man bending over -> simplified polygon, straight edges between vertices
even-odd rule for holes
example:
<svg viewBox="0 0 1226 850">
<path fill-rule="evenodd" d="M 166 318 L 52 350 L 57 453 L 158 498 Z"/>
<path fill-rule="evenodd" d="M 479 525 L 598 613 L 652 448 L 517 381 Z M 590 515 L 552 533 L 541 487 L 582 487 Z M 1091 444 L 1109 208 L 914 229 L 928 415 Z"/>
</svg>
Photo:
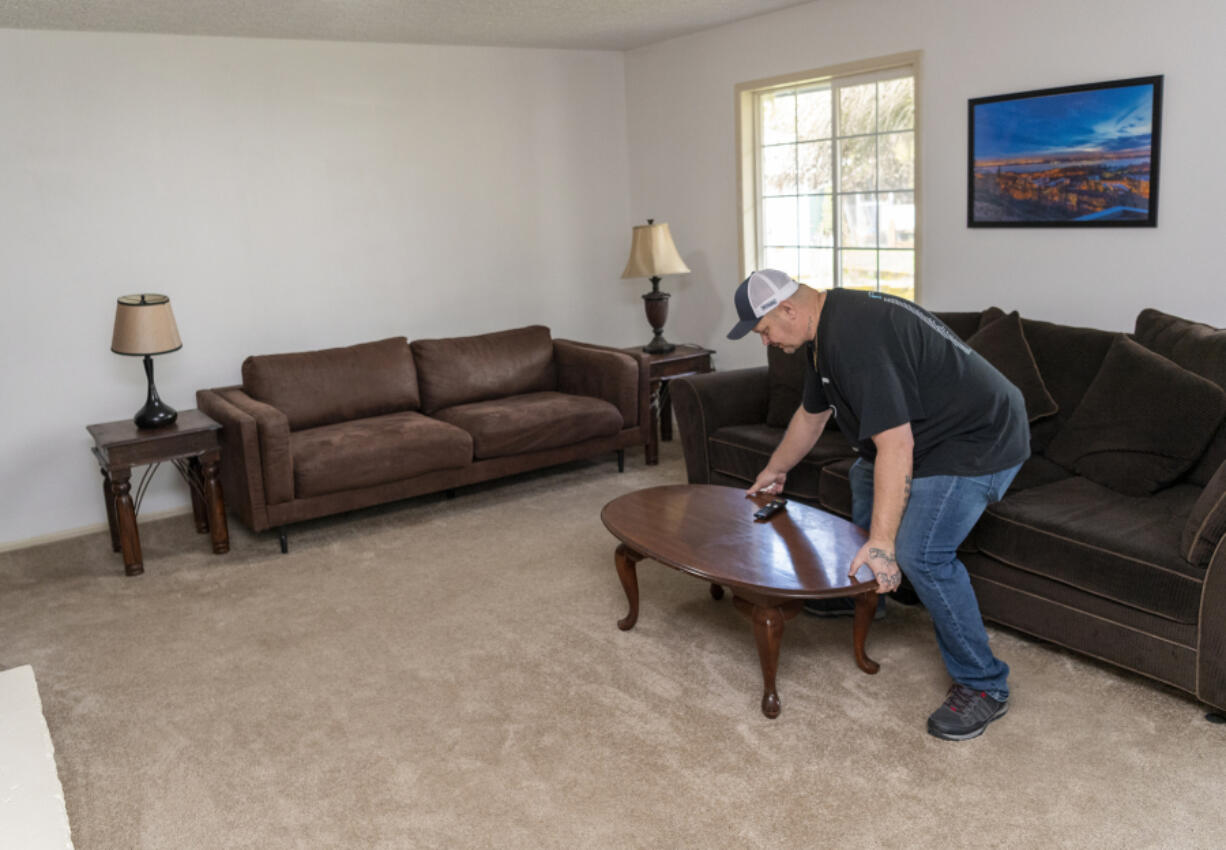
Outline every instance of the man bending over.
<svg viewBox="0 0 1226 850">
<path fill-rule="evenodd" d="M 928 718 L 928 733 L 946 740 L 972 739 L 1008 710 L 1008 666 L 992 654 L 974 591 L 956 552 L 988 504 L 1000 500 L 1029 453 L 1029 429 L 1021 392 L 930 313 L 908 301 L 885 294 L 842 289 L 818 291 L 796 282 L 783 272 L 769 269 L 753 272 L 737 289 L 734 298 L 739 320 L 727 337 L 738 340 L 753 330 L 766 344 L 790 353 L 805 348 L 807 364 L 803 400 L 771 458 L 748 492 L 782 493 L 787 473 L 813 448 L 832 416 L 859 455 L 850 471 L 854 523 L 867 530 L 868 539 L 849 566 L 851 574 L 867 564 L 877 579 L 879 594 L 897 590 L 904 573 L 931 616 L 942 657 L 953 682 L 943 704 Z"/>
</svg>

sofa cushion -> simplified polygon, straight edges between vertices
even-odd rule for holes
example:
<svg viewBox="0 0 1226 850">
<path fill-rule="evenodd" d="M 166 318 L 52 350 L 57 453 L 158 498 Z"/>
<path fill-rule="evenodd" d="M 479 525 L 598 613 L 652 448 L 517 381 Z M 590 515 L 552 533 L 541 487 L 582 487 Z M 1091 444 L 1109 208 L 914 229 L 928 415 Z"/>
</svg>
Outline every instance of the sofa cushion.
<svg viewBox="0 0 1226 850">
<path fill-rule="evenodd" d="M 437 411 L 436 418 L 462 429 L 472 435 L 475 458 L 483 459 L 520 454 L 571 445 L 591 439 L 616 435 L 623 428 L 623 417 L 617 407 L 606 401 L 590 397 L 553 392 L 537 392 L 456 406 Z"/>
<path fill-rule="evenodd" d="M 807 363 L 806 352 L 803 347 L 790 354 L 772 346 L 767 348 L 769 397 L 767 413 L 765 423 L 771 427 L 786 428 L 801 404 Z"/>
<path fill-rule="evenodd" d="M 1226 463 L 1223 463 L 1201 492 L 1194 505 L 1183 532 L 1180 551 L 1190 563 L 1203 566 L 1208 564 L 1215 549 L 1226 530 Z"/>
<path fill-rule="evenodd" d="M 1044 454 L 1052 460 L 1092 480 L 1125 494 L 1144 495 L 1172 482 L 1196 462 L 1226 415 L 1226 394 L 1212 382 L 1184 369 L 1121 334 L 1109 351 L 1100 370 L 1072 417 L 1053 439 Z"/>
<path fill-rule="evenodd" d="M 557 390 L 552 340 L 549 329 L 543 326 L 529 326 L 523 328 L 474 336 L 412 341 L 411 348 L 417 364 L 423 411 L 429 415 L 443 408 L 526 393 Z"/>
<path fill-rule="evenodd" d="M 1021 391 L 1030 423 L 1058 412 L 1058 406 L 1047 389 L 1024 334 L 1019 313 L 1015 311 L 982 327 L 967 340 L 967 344 L 983 357 Z"/>
<path fill-rule="evenodd" d="M 1039 420 L 1031 425 L 1031 443 L 1033 452 L 1042 453 L 1053 437 L 1074 412 L 1096 375 L 1108 351 L 1119 334 L 1102 330 L 1068 326 L 1022 318 L 1023 331 L 1046 387 L 1059 408 L 1055 416 Z"/>
<path fill-rule="evenodd" d="M 433 470 L 465 467 L 473 461 L 473 441 L 465 431 L 413 411 L 355 420 L 295 432 L 290 435 L 295 491 L 298 498 L 315 496 L 402 480 Z"/>
<path fill-rule="evenodd" d="M 762 424 L 724 426 L 714 431 L 708 439 L 709 466 L 711 470 L 751 484 L 767 463 L 783 435 L 783 430 Z M 821 469 L 825 464 L 854 454 L 852 448 L 840 431 L 828 427 L 809 454 L 788 473 L 785 488 L 785 495 L 815 502 L 820 498 L 818 486 Z"/>
<path fill-rule="evenodd" d="M 976 549 L 1013 566 L 1178 622 L 1196 623 L 1204 570 L 1189 564 L 1180 554 L 1180 536 L 1199 491 L 1192 485 L 1176 485 L 1149 497 L 1126 496 L 1078 476 L 1009 494 L 1003 501 L 988 506 L 971 535 Z"/>
<path fill-rule="evenodd" d="M 935 316 L 961 339 L 966 340 L 979 328 L 982 314 L 978 312 L 933 312 Z"/>
<path fill-rule="evenodd" d="M 379 341 L 315 351 L 247 357 L 242 364 L 243 389 L 249 396 L 285 412 L 291 431 L 401 411 L 416 410 L 419 406 L 418 383 L 414 360 L 404 336 Z"/>
<path fill-rule="evenodd" d="M 852 500 L 849 470 L 857 459 L 853 457 L 838 460 L 824 465 L 821 470 L 818 485 L 819 496 L 818 503 L 822 508 L 848 519 L 852 517 Z"/>
<path fill-rule="evenodd" d="M 1135 325 L 1135 338 L 1142 345 L 1226 389 L 1226 330 L 1183 319 L 1152 309 L 1145 309 L 1138 315 Z M 1187 481 L 1204 487 L 1226 459 L 1226 422 L 1224 422 L 1197 464 L 1188 472 Z"/>
<path fill-rule="evenodd" d="M 1041 455 L 1033 455 L 1024 462 L 1010 485 L 1008 492 L 1020 491 L 1070 478 L 1072 474 L 1062 467 Z"/>
</svg>

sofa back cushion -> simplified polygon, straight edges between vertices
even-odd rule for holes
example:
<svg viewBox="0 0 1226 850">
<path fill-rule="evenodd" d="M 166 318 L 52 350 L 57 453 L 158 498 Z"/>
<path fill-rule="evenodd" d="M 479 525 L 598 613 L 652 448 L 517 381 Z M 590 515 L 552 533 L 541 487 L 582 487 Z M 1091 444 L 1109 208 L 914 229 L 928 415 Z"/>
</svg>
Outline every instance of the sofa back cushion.
<svg viewBox="0 0 1226 850">
<path fill-rule="evenodd" d="M 1120 334 L 1102 330 L 1069 326 L 1022 318 L 1023 332 L 1045 386 L 1058 408 L 1056 415 L 1034 422 L 1031 428 L 1031 443 L 1033 453 L 1043 453 L 1053 437 L 1070 419 L 1098 372 L 1111 346 Z"/>
<path fill-rule="evenodd" d="M 1174 482 L 1200 458 L 1209 441 L 1226 416 L 1226 392 L 1212 382 L 1181 367 L 1121 334 L 1109 351 L 1100 370 L 1074 413 L 1047 447 L 1046 457 L 1100 484 L 1127 495 L 1146 495 Z"/>
<path fill-rule="evenodd" d="M 805 374 L 807 367 L 807 350 L 803 346 L 791 354 L 772 346 L 767 348 L 768 366 L 768 381 L 769 391 L 766 424 L 773 427 L 786 428 L 802 402 Z"/>
<path fill-rule="evenodd" d="M 1226 390 L 1226 330 L 1215 328 L 1150 309 L 1145 309 L 1136 318 L 1134 337 L 1141 345 L 1173 361 L 1184 368 L 1209 380 Z M 1187 482 L 1204 486 L 1226 460 L 1226 424 L 1224 422 L 1200 460 L 1188 473 Z"/>
<path fill-rule="evenodd" d="M 423 412 L 429 414 L 447 407 L 532 392 L 556 390 L 556 376 L 551 335 L 547 327 L 537 325 L 511 330 L 474 336 L 412 341 L 411 347 L 417 366 Z"/>
<path fill-rule="evenodd" d="M 1058 412 L 1058 406 L 1047 389 L 1025 337 L 1018 311 L 998 318 L 981 327 L 967 339 L 967 344 L 985 359 L 1021 391 L 1030 423 Z"/>
<path fill-rule="evenodd" d="M 293 431 L 356 419 L 418 409 L 420 405 L 417 376 L 413 358 L 406 337 L 400 336 L 375 342 L 315 351 L 247 357 L 242 364 L 243 389 L 249 395 L 284 412 Z"/>
</svg>

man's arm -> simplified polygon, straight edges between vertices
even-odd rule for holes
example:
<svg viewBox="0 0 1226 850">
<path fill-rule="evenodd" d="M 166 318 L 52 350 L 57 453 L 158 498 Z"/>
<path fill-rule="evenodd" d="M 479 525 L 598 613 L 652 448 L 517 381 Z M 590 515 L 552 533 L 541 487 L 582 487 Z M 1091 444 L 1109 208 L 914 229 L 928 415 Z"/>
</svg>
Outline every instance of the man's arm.
<svg viewBox="0 0 1226 850">
<path fill-rule="evenodd" d="M 905 423 L 872 436 L 877 452 L 874 468 L 873 510 L 868 540 L 853 560 L 849 572 L 854 575 L 861 565 L 867 564 L 878 580 L 878 593 L 896 590 L 901 582 L 901 575 L 896 558 L 895 540 L 910 494 L 914 444 L 910 423 Z"/>
<path fill-rule="evenodd" d="M 818 441 L 831 415 L 830 409 L 817 413 L 807 413 L 802 404 L 792 417 L 780 443 L 772 455 L 766 467 L 747 491 L 747 496 L 762 492 L 776 494 L 782 492 L 787 472 L 803 459 Z"/>
</svg>

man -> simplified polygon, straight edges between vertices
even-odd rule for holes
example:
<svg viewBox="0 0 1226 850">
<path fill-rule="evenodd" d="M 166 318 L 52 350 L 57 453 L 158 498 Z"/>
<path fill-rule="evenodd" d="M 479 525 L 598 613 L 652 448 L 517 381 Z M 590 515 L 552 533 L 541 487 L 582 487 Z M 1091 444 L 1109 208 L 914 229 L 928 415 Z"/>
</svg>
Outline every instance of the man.
<svg viewBox="0 0 1226 850">
<path fill-rule="evenodd" d="M 910 302 L 884 294 L 841 289 L 818 291 L 798 283 L 783 272 L 768 269 L 754 272 L 737 288 L 734 299 L 739 321 L 727 337 L 737 340 L 753 330 L 766 344 L 790 353 L 804 347 L 808 364 L 803 399 L 781 441 L 748 493 L 782 493 L 787 472 L 812 449 L 832 416 L 860 456 L 850 470 L 854 523 L 868 531 L 868 540 L 851 561 L 850 574 L 867 565 L 876 577 L 879 594 L 897 590 L 904 573 L 932 617 L 940 650 L 953 683 L 944 702 L 928 719 L 928 733 L 945 740 L 965 740 L 980 735 L 989 723 L 1007 713 L 1009 667 L 993 655 L 969 578 L 956 552 L 988 504 L 1000 500 L 1029 453 L 1029 430 L 1021 392 L 932 315 Z"/>
</svg>

